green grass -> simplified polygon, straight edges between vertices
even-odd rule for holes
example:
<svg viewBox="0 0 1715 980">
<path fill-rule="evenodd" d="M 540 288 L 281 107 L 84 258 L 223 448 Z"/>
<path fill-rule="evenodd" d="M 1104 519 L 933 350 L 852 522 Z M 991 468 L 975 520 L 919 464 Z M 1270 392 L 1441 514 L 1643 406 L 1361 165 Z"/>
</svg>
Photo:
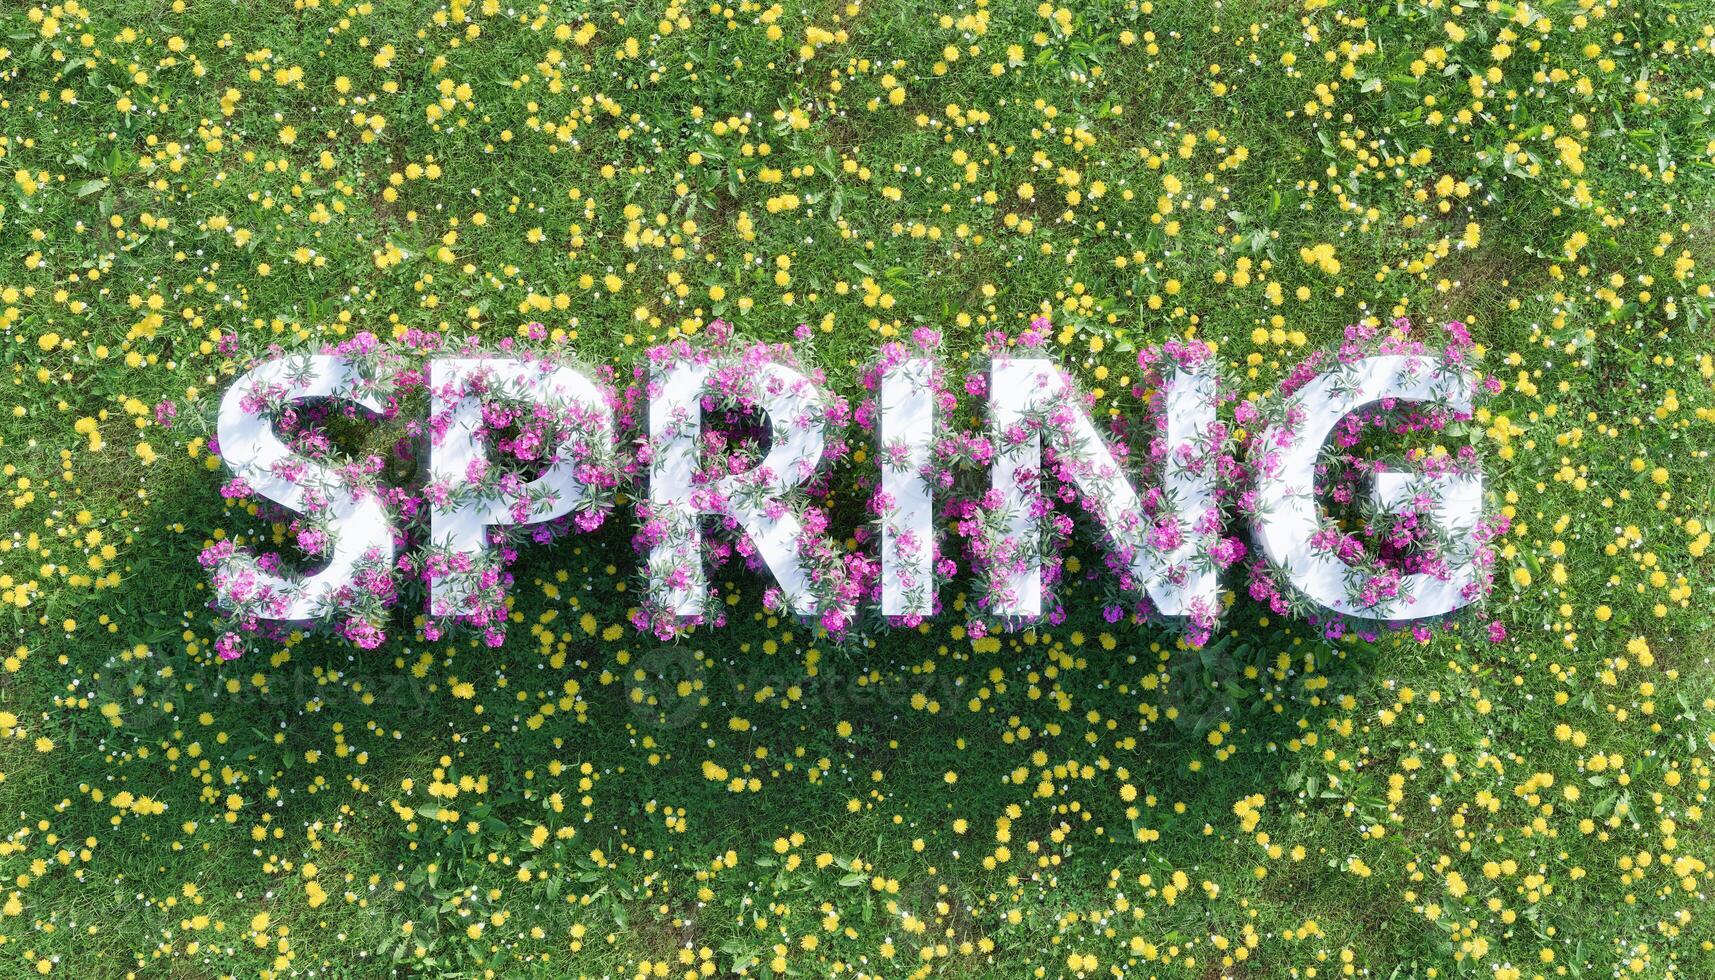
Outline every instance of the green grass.
<svg viewBox="0 0 1715 980">
<path fill-rule="evenodd" d="M 1710 976 L 1715 970 L 1710 921 L 1711 583 L 1715 225 L 1715 9 L 1665 2 L 1308 6 L 1277 2 L 1093 4 L 1065 11 L 1008 3 L 733 7 L 102 2 L 0 11 L 0 342 L 9 363 L 0 418 L 0 583 L 14 636 L 0 681 L 0 976 L 769 976 Z M 235 331 L 247 349 L 417 328 L 499 340 L 536 319 L 566 333 L 581 356 L 629 369 L 645 347 L 723 318 L 767 341 L 815 327 L 814 356 L 846 396 L 882 339 L 936 325 L 956 357 L 1047 312 L 1066 364 L 1106 402 L 1127 397 L 1137 347 L 1180 335 L 1206 339 L 1255 396 L 1361 316 L 1465 320 L 1506 388 L 1483 421 L 1489 490 L 1514 516 L 1493 604 L 1511 636 L 1331 643 L 1240 598 L 1206 658 L 1147 628 L 1103 624 L 1091 585 L 1064 626 L 973 645 L 948 617 L 848 650 L 754 611 L 765 582 L 745 578 L 734 624 L 664 649 L 625 624 L 638 581 L 625 527 L 525 553 L 506 647 L 396 639 L 370 654 L 320 636 L 220 665 L 196 554 L 213 534 L 260 530 L 221 502 L 205 448 L 212 402 L 239 368 L 211 340 Z M 170 430 L 152 421 L 163 398 L 181 409 Z"/>
</svg>

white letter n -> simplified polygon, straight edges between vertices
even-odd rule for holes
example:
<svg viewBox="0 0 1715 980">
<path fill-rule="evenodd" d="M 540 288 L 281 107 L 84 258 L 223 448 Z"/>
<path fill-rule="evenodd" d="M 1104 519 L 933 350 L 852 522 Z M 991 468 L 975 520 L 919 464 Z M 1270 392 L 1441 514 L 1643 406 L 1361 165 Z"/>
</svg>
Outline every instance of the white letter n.
<svg viewBox="0 0 1715 980">
<path fill-rule="evenodd" d="M 1041 521 L 1031 508 L 1041 493 L 1042 437 L 1045 433 L 1062 469 L 1082 496 L 1096 505 L 1096 516 L 1118 557 L 1130 568 L 1135 589 L 1145 594 L 1163 616 L 1212 618 L 1219 610 L 1218 574 L 1210 553 L 1221 529 L 1215 497 L 1216 469 L 1210 431 L 1216 421 L 1217 385 L 1213 367 L 1172 373 L 1166 390 L 1167 444 L 1164 485 L 1165 507 L 1153 522 L 1147 519 L 1140 498 L 1087 413 L 1071 379 L 1056 363 L 1040 358 L 1000 358 L 991 365 L 990 408 L 996 454 L 990 487 L 1001 492 L 1008 536 L 1016 545 L 993 609 L 998 615 L 1032 618 L 1041 614 L 1041 565 L 1037 545 Z"/>
</svg>

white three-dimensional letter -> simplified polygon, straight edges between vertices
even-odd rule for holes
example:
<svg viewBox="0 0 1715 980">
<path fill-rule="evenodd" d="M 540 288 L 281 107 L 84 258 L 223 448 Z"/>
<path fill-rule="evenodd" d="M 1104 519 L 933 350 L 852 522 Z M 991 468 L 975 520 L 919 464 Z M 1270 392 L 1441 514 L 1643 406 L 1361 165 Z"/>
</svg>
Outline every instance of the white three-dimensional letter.
<svg viewBox="0 0 1715 980">
<path fill-rule="evenodd" d="M 1371 498 L 1381 509 L 1397 508 L 1427 490 L 1436 501 L 1431 517 L 1448 534 L 1453 552 L 1446 564 L 1453 571 L 1445 580 L 1422 572 L 1403 576 L 1399 599 L 1381 608 L 1363 608 L 1349 599 L 1346 584 L 1349 567 L 1328 551 L 1310 547 L 1320 523 L 1315 484 L 1316 461 L 1329 434 L 1347 414 L 1379 400 L 1444 403 L 1466 414 L 1472 409 L 1473 378 L 1469 371 L 1426 356 L 1384 355 L 1368 357 L 1317 376 L 1297 392 L 1294 401 L 1303 418 L 1294 431 L 1271 427 L 1261 435 L 1258 445 L 1282 448 L 1281 463 L 1273 473 L 1259 473 L 1256 492 L 1265 509 L 1253 524 L 1267 559 L 1286 571 L 1292 586 L 1310 600 L 1338 613 L 1375 619 L 1406 620 L 1436 617 L 1467 605 L 1475 571 L 1469 559 L 1476 545 L 1472 533 L 1482 513 L 1482 476 L 1452 472 L 1438 479 L 1386 470 L 1375 473 Z"/>
<path fill-rule="evenodd" d="M 1085 411 L 1070 378 L 1054 362 L 1037 358 L 1005 358 L 994 361 L 991 377 L 991 419 L 998 442 L 990 486 L 1002 492 L 1009 538 L 1021 544 L 1025 559 L 1011 564 L 998 614 L 1030 618 L 1040 615 L 1042 593 L 1040 561 L 1035 552 L 1040 520 L 1030 512 L 1030 500 L 1040 491 L 1021 482 L 1021 475 L 1041 474 L 1042 461 L 1041 435 L 1046 432 L 1058 457 L 1071 464 L 1075 485 L 1084 496 L 1098 502 L 1098 518 L 1111 543 L 1130 566 L 1135 584 L 1165 616 L 1184 617 L 1199 608 L 1212 615 L 1219 605 L 1217 570 L 1207 557 L 1220 523 L 1208 513 L 1215 505 L 1215 466 L 1207 456 L 1219 448 L 1208 446 L 1209 430 L 1216 420 L 1216 380 L 1212 370 L 1174 372 L 1167 392 L 1168 448 L 1164 486 L 1169 511 L 1152 525 L 1146 518 L 1139 497 Z M 1008 445 L 1004 435 L 1031 418 L 1044 419 L 1042 427 L 1017 446 Z M 1160 542 L 1178 542 L 1162 549 L 1151 541 Z M 1177 522 L 1177 529 L 1162 527 L 1163 522 Z"/>
<path fill-rule="evenodd" d="M 651 440 L 656 454 L 652 461 L 650 497 L 653 518 L 665 522 L 665 535 L 650 551 L 650 589 L 655 600 L 684 618 L 702 615 L 707 591 L 700 517 L 728 513 L 737 521 L 780 586 L 794 613 L 811 616 L 819 612 L 798 546 L 802 525 L 787 495 L 812 475 L 823 453 L 824 439 L 819 418 L 826 399 L 802 373 L 779 363 L 765 363 L 756 367 L 761 406 L 771 425 L 771 447 L 760 465 L 748 473 L 698 479 L 698 452 L 702 426 L 701 397 L 712 368 L 679 362 L 658 375 L 649 411 Z"/>
<path fill-rule="evenodd" d="M 383 409 L 354 367 L 340 356 L 299 354 L 268 361 L 253 368 L 229 387 L 220 404 L 217 426 L 221 460 L 258 494 L 296 513 L 307 513 L 312 502 L 322 505 L 333 548 L 324 569 L 315 574 L 289 580 L 257 569 L 258 585 L 289 601 L 262 614 L 264 618 L 295 622 L 317 618 L 340 589 L 353 584 L 357 562 L 372 551 L 385 561 L 393 556 L 393 532 L 384 507 L 372 494 L 358 498 L 349 482 L 336 470 L 292 452 L 272 429 L 272 419 L 256 408 L 258 399 L 293 402 L 322 398 L 341 398 L 378 413 Z"/>
<path fill-rule="evenodd" d="M 882 493 L 892 502 L 890 511 L 883 514 L 881 560 L 882 614 L 931 616 L 935 599 L 932 566 L 934 541 L 932 489 L 924 474 L 930 460 L 935 421 L 935 400 L 931 385 L 935 364 L 928 358 L 905 359 L 887 370 L 882 379 L 880 397 L 880 460 Z"/>
<path fill-rule="evenodd" d="M 430 449 L 431 478 L 454 490 L 445 504 L 431 500 L 431 539 L 434 546 L 474 556 L 485 551 L 488 526 L 543 523 L 571 512 L 588 494 L 576 474 L 577 459 L 553 446 L 543 447 L 543 456 L 552 462 L 538 478 L 522 485 L 517 494 L 459 494 L 459 489 L 468 487 L 472 470 L 486 470 L 486 452 L 480 432 L 482 424 L 482 393 L 490 392 L 562 412 L 569 406 L 576 406 L 582 420 L 592 428 L 587 437 L 603 444 L 613 441 L 612 411 L 592 378 L 567 366 L 505 358 L 454 358 L 433 360 L 430 365 L 434 415 L 451 421 Z M 440 576 L 433 580 L 431 601 L 438 615 L 456 614 L 469 593 L 468 584 L 461 576 Z"/>
</svg>

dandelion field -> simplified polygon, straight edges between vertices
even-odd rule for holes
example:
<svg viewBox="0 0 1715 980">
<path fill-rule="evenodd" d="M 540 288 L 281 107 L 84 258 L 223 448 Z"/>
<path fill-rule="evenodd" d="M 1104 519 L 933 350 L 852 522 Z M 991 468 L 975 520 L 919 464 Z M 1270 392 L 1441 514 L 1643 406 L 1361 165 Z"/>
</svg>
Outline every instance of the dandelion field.
<svg viewBox="0 0 1715 980">
<path fill-rule="evenodd" d="M 1715 975 L 1715 841 L 1706 812 L 1715 753 L 1715 513 L 1715 7 L 1695 2 L 1155 3 L 467 4 L 76 0 L 0 10 L 0 476 L 0 591 L 10 632 L 0 656 L 0 977 L 778 977 L 1704 977 Z M 1485 615 L 1501 627 L 1334 638 L 1255 602 L 1236 579 L 1219 632 L 1196 649 L 1175 632 L 1106 616 L 1097 546 L 1079 539 L 1060 623 L 980 637 L 967 630 L 960 578 L 924 625 L 843 642 L 761 604 L 766 578 L 728 565 L 728 624 L 664 642 L 631 625 L 641 586 L 625 508 L 600 529 L 521 551 L 503 646 L 462 631 L 426 641 L 403 611 L 377 650 L 307 633 L 223 661 L 200 552 L 219 538 L 282 541 L 285 531 L 222 499 L 211 417 L 224 387 L 263 349 L 420 332 L 522 342 L 536 332 L 628 377 L 646 348 L 729 322 L 744 336 L 793 344 L 851 399 L 882 342 L 937 328 L 951 368 L 1044 317 L 1050 348 L 1103 409 L 1131 400 L 1140 348 L 1172 339 L 1209 343 L 1246 400 L 1258 400 L 1354 321 L 1466 324 L 1500 390 L 1458 434 L 1482 453 L 1490 503 L 1510 518 Z M 856 485 L 876 464 L 859 449 L 832 474 L 829 526 L 843 540 L 865 519 Z M 391 423 L 329 432 L 343 453 L 386 452 L 402 435 Z"/>
</svg>

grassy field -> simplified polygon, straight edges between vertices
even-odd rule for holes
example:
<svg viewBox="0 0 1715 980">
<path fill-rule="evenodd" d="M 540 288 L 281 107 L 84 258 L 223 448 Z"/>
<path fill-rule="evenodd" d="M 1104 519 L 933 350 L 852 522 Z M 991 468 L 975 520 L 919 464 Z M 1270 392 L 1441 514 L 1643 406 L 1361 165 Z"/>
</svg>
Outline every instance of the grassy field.
<svg viewBox="0 0 1715 980">
<path fill-rule="evenodd" d="M 0 976 L 283 976 L 1674 977 L 1715 977 L 1712 816 L 1715 442 L 1715 6 L 1688 0 L 1325 4 L 1309 2 L 641 4 L 70 0 L 0 10 L 0 467 L 0 588 L 12 634 L 0 652 Z M 663 645 L 628 624 L 639 590 L 627 508 L 602 532 L 525 552 L 507 645 L 414 639 L 406 622 L 375 652 L 316 635 L 221 663 L 199 552 L 215 535 L 269 530 L 219 496 L 209 414 L 246 352 L 413 328 L 500 340 L 541 321 L 586 358 L 628 371 L 646 347 L 725 319 L 770 342 L 810 325 L 814 358 L 848 397 L 883 339 L 941 327 L 955 361 L 1039 315 L 1052 319 L 1055 351 L 1103 404 L 1127 398 L 1140 345 L 1204 339 L 1253 398 L 1359 318 L 1465 321 L 1505 389 L 1478 420 L 1490 494 L 1512 517 L 1491 605 L 1508 638 L 1471 632 L 1331 642 L 1240 597 L 1202 652 L 1150 627 L 1103 621 L 1090 583 L 1064 625 L 973 642 L 956 614 L 845 647 L 756 610 L 765 580 L 739 576 L 732 625 Z"/>
</svg>

